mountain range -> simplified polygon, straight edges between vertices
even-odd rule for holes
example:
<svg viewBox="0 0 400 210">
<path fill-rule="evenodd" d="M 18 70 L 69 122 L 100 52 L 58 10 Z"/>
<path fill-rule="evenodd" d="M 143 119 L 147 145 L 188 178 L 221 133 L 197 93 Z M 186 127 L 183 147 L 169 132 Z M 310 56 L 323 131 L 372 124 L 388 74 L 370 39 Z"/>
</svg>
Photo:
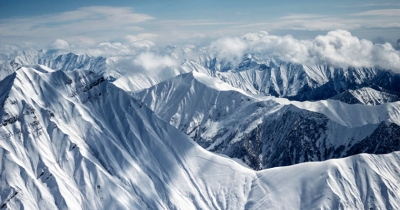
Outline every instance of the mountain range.
<svg viewBox="0 0 400 210">
<path fill-rule="evenodd" d="M 280 98 L 261 96 L 247 93 L 240 89 L 234 88 L 218 79 L 195 72 L 190 72 L 165 81 L 142 91 L 134 93 L 134 97 L 140 100 L 160 117 L 188 135 L 204 148 L 208 150 L 241 159 L 252 168 L 256 170 L 279 166 L 291 165 L 303 162 L 324 160 L 349 156 L 365 152 L 373 154 L 387 153 L 399 150 L 400 132 L 400 102 L 388 103 L 379 106 L 351 105 L 335 100 L 326 100 L 314 102 L 298 102 Z"/>
<path fill-rule="evenodd" d="M 169 53 L 181 61 L 179 65 L 160 72 L 134 71 L 129 60 L 135 57 L 105 58 L 70 53 L 41 51 L 36 53 L 19 53 L 19 57 L 3 61 L 1 66 L 0 95 L 1 115 L 0 134 L 0 208 L 19 209 L 400 209 L 400 149 L 399 75 L 389 70 L 374 68 L 343 68 L 327 66 L 310 66 L 279 61 L 258 59 L 256 55 L 245 55 L 240 63 L 221 60 L 211 55 L 196 54 L 191 61 L 174 52 Z"/>
<path fill-rule="evenodd" d="M 200 50 L 193 52 L 187 58 L 180 48 L 167 49 L 166 54 L 176 59 L 182 64 L 159 71 L 141 71 L 132 63 L 136 56 L 126 57 L 96 57 L 65 52 L 61 50 L 21 51 L 16 57 L 12 57 L 1 62 L 0 80 L 22 66 L 40 64 L 56 70 L 70 71 L 76 69 L 90 70 L 101 75 L 118 86 L 128 91 L 138 91 L 156 84 L 166 79 L 185 73 L 196 71 L 218 78 L 234 87 L 259 95 L 267 95 L 299 101 L 313 101 L 329 99 L 333 99 L 352 104 L 360 104 L 377 105 L 389 102 L 399 101 L 400 93 L 400 75 L 390 70 L 378 68 L 342 68 L 326 65 L 309 65 L 290 63 L 259 55 L 245 54 L 241 61 L 232 62 L 224 60 Z"/>
</svg>

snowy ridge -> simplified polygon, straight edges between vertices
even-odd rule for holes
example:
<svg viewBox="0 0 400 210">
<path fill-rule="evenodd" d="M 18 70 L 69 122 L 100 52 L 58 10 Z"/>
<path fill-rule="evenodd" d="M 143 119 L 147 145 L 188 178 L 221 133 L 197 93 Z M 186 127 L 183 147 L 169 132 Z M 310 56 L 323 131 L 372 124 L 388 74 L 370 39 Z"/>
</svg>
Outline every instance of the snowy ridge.
<svg viewBox="0 0 400 210">
<path fill-rule="evenodd" d="M 114 63 L 112 58 L 108 59 L 103 57 L 96 57 L 85 55 L 79 55 L 62 50 L 42 50 L 38 51 L 23 51 L 18 54 L 15 58 L 10 58 L 7 60 L 2 61 L 1 69 L 0 71 L 1 75 L 0 79 L 2 79 L 13 72 L 20 68 L 24 66 L 39 65 L 37 64 L 43 65 L 55 70 L 70 71 L 78 69 L 87 70 L 95 72 L 102 75 L 106 78 L 112 80 L 119 77 L 121 75 L 118 71 L 118 67 Z"/>
<path fill-rule="evenodd" d="M 400 96 L 400 74 L 392 72 L 391 70 L 375 68 L 356 68 L 350 67 L 344 68 L 325 65 L 309 65 L 296 63 L 284 62 L 272 57 L 260 54 L 246 54 L 234 60 L 219 59 L 217 55 L 210 53 L 203 49 L 188 49 L 173 47 L 168 47 L 161 50 L 159 58 L 154 56 L 155 52 L 147 53 L 156 62 L 166 54 L 171 56 L 167 58 L 177 64 L 159 69 L 144 69 L 136 62 L 143 54 L 129 56 L 103 57 L 96 57 L 85 55 L 79 55 L 58 50 L 42 50 L 37 52 L 23 51 L 14 58 L 0 62 L 0 80 L 22 66 L 40 64 L 56 70 L 70 71 L 76 69 L 90 70 L 103 76 L 125 90 L 135 92 L 151 86 L 180 74 L 193 71 L 202 73 L 218 78 L 232 86 L 254 94 L 272 96 L 301 101 L 312 101 L 334 99 L 350 104 L 359 103 L 369 105 L 382 104 L 386 102 L 398 101 Z"/>
<path fill-rule="evenodd" d="M 324 99 L 328 99 L 347 90 L 355 90 L 367 87 L 382 91 L 384 94 L 388 93 L 398 97 L 400 96 L 399 75 L 389 70 L 372 68 L 339 68 L 331 66 L 321 65 L 315 65 L 313 66 L 283 62 L 265 58 L 257 58 L 257 56 L 245 55 L 243 59 L 237 65 L 231 64 L 227 65 L 225 70 L 216 69 L 209 66 L 208 62 L 204 63 L 202 59 L 198 60 L 194 59 L 183 64 L 182 67 L 190 71 L 199 71 L 218 78 L 232 86 L 236 87 L 255 94 L 266 95 L 270 95 L 302 101 L 309 100 L 314 101 Z M 207 68 L 215 73 L 206 73 L 200 66 Z M 218 62 L 218 59 L 214 59 L 213 62 Z M 395 96 L 392 101 L 396 100 Z"/>
<path fill-rule="evenodd" d="M 352 105 L 333 100 L 310 102 L 298 102 L 285 99 L 249 94 L 228 85 L 217 79 L 198 73 L 193 72 L 181 75 L 134 94 L 135 98 L 140 100 L 160 117 L 188 135 L 203 147 L 208 150 L 240 159 L 254 169 L 260 169 L 309 161 L 317 161 L 348 156 L 363 152 L 376 153 L 388 153 L 400 149 L 398 145 L 400 132 L 399 119 L 399 102 L 385 104 L 378 106 Z"/>
<path fill-rule="evenodd" d="M 1 131 L 1 164 L 2 172 L 0 189 L 2 203 L 18 191 L 18 196 L 12 198 L 6 204 L 8 208 L 49 209 L 61 208 L 82 209 L 107 209 L 111 208 L 126 209 L 138 208 L 165 209 L 177 208 L 181 209 L 212 208 L 237 209 L 244 204 L 246 190 L 255 176 L 254 172 L 244 169 L 233 161 L 210 154 L 202 150 L 186 136 L 158 118 L 149 110 L 139 104 L 126 93 L 88 71 L 77 71 L 66 73 L 59 71 L 47 74 L 33 69 L 22 68 L 1 83 L 13 83 L 8 92 L 3 94 L 4 108 Z M 233 198 L 230 193 L 234 193 L 240 197 Z M 214 183 L 224 183 L 220 188 Z M 224 181 L 228 177 L 232 177 L 228 182 Z M 215 177 L 209 180 L 202 177 Z M 237 183 L 243 183 L 244 189 L 241 184 L 235 187 Z"/>
<path fill-rule="evenodd" d="M 400 166 L 398 161 L 400 157 L 398 152 L 386 155 L 369 155 L 363 154 L 344 159 L 330 160 L 318 163 L 305 163 L 287 167 L 282 167 L 261 171 L 257 174 L 259 178 L 255 183 L 252 191 L 249 196 L 249 200 L 245 206 L 249 209 L 381 209 L 398 208 L 400 204 L 398 198 L 400 188 L 399 175 L 399 169 L 391 170 L 389 168 L 395 168 Z M 384 197 L 374 196 L 381 193 L 388 195 Z M 352 201 L 351 198 L 359 198 Z"/>
<path fill-rule="evenodd" d="M 49 65 L 59 56 L 60 56 L 68 54 L 68 51 L 64 50 L 57 50 L 51 49 L 47 50 L 43 49 L 38 51 L 29 50 L 17 51 L 7 55 L 1 54 L 3 58 L 0 61 L 0 80 L 4 79 L 7 76 L 11 74 L 20 68 L 26 66 L 42 64 L 53 69 L 57 69 Z"/>
<path fill-rule="evenodd" d="M 348 90 L 337 95 L 332 98 L 332 99 L 339 100 L 346 103 L 351 104 L 357 104 L 374 105 L 378 105 L 386 103 L 391 102 L 399 101 L 400 99 L 397 95 L 392 94 L 381 91 L 375 90 L 371 88 L 366 87 L 361 89 L 353 90 Z"/>
<path fill-rule="evenodd" d="M 265 170 L 258 172 L 252 171 L 229 159 L 212 154 L 199 147 L 189 138 L 167 123 L 155 116 L 151 111 L 122 90 L 109 83 L 102 77 L 90 71 L 54 72 L 23 67 L 0 82 L 1 87 L 0 94 L 1 111 L 0 144 L 0 208 L 19 209 L 198 209 L 288 209 L 337 208 L 361 209 L 366 208 L 399 209 L 400 156 L 398 152 L 385 155 L 361 155 L 348 158 L 317 163 L 307 163 L 288 167 Z"/>
<path fill-rule="evenodd" d="M 166 69 L 160 72 L 161 71 L 153 71 L 137 72 L 133 74 L 128 73 L 114 81 L 113 84 L 122 89 L 126 91 L 133 92 L 134 92 L 148 88 L 170 78 L 180 74 L 187 73 L 184 69 L 179 68 L 177 69 Z"/>
</svg>

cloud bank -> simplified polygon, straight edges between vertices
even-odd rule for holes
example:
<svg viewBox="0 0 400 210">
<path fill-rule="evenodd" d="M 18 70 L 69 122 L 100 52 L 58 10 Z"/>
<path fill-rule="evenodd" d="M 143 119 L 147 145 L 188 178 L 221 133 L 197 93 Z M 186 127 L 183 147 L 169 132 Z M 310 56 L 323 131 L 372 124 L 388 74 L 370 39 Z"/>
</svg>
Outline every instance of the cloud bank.
<svg viewBox="0 0 400 210">
<path fill-rule="evenodd" d="M 190 60 L 198 58 L 205 53 L 210 56 L 214 56 L 219 59 L 230 62 L 234 65 L 239 63 L 245 54 L 254 54 L 261 58 L 269 59 L 273 58 L 283 61 L 307 65 L 327 65 L 344 68 L 351 67 L 377 67 L 400 72 L 400 55 L 399 46 L 393 46 L 389 43 L 374 43 L 370 40 L 360 39 L 349 32 L 344 30 L 333 30 L 324 35 L 317 36 L 313 39 L 297 39 L 290 35 L 280 36 L 272 35 L 267 32 L 263 31 L 256 33 L 248 33 L 241 36 L 233 37 L 223 37 L 214 41 L 209 44 L 204 46 L 184 45 L 180 47 L 169 46 L 165 47 L 159 46 L 147 39 L 159 35 L 153 34 L 144 34 L 128 35 L 122 38 L 120 42 L 102 42 L 86 46 L 81 44 L 79 39 L 75 42 L 68 42 L 64 40 L 58 39 L 51 43 L 48 47 L 51 49 L 69 50 L 78 54 L 87 54 L 92 56 L 115 57 L 124 57 L 121 61 L 121 68 L 137 69 L 139 71 L 157 71 L 161 69 L 176 69 L 185 60 Z M 3 60 L 15 54 L 8 51 L 17 50 L 14 45 L 5 46 L 0 52 Z"/>
<path fill-rule="evenodd" d="M 285 36 L 280 36 L 270 35 L 266 32 L 253 33 L 249 33 L 239 37 L 221 39 L 214 42 L 210 45 L 210 51 L 215 52 L 217 48 L 218 57 L 229 60 L 234 60 L 240 55 L 248 53 L 253 54 L 257 54 L 269 57 L 274 57 L 284 61 L 312 65 L 329 65 L 346 68 L 347 67 L 378 67 L 400 71 L 400 52 L 389 43 L 377 44 L 365 39 L 360 39 L 354 36 L 350 32 L 343 30 L 329 31 L 326 35 L 320 35 L 312 40 L 298 40 L 289 35 Z"/>
<path fill-rule="evenodd" d="M 177 67 L 179 64 L 177 60 L 172 58 L 169 56 L 164 56 L 158 55 L 150 52 L 146 52 L 140 54 L 134 59 L 133 64 L 147 71 L 157 71 L 162 69 L 169 68 Z"/>
</svg>

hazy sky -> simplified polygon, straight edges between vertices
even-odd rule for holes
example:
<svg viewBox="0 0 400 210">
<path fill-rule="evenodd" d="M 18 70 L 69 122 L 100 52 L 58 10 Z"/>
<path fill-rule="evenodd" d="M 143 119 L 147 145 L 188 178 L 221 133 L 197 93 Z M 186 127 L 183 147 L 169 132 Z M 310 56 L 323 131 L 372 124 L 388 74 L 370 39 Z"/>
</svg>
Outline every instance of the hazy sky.
<svg viewBox="0 0 400 210">
<path fill-rule="evenodd" d="M 157 1 L 127 0 L 114 1 L 96 0 L 56 0 L 43 0 L 39 1 L 25 0 L 0 0 L 0 44 L 17 44 L 21 46 L 43 47 L 56 39 L 62 39 L 76 45 L 89 45 L 101 42 L 131 42 L 141 40 L 149 40 L 159 44 L 175 44 L 192 43 L 197 44 L 221 37 L 228 36 L 236 36 L 250 32 L 266 31 L 270 34 L 279 35 L 289 34 L 298 39 L 313 39 L 316 35 L 323 34 L 336 29 L 345 29 L 360 38 L 364 38 L 377 42 L 390 41 L 393 45 L 400 37 L 400 4 L 399 0 L 387 1 L 343 0 L 329 1 L 315 1 L 307 0 L 303 1 L 285 0 L 279 1 L 257 0 L 250 1 L 236 0 L 205 0 L 201 1 L 183 0 L 161 0 Z"/>
</svg>

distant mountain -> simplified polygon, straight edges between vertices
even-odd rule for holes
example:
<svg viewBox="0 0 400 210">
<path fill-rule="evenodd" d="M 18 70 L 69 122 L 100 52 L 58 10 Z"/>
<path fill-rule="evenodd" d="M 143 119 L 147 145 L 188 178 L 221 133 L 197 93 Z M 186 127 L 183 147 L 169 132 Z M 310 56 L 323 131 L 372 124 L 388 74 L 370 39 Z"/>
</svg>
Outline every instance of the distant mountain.
<svg viewBox="0 0 400 210">
<path fill-rule="evenodd" d="M 116 87 L 102 76 L 90 71 L 79 70 L 69 71 L 56 71 L 40 64 L 29 67 L 22 67 L 0 81 L 0 202 L 0 209 L 164 209 L 318 209 L 322 208 L 333 209 L 399 209 L 400 153 L 396 152 L 385 155 L 359 155 L 344 159 L 331 160 L 318 163 L 308 163 L 259 171 L 253 171 L 232 160 L 207 152 L 197 145 L 188 137 L 158 117 L 149 109 L 126 92 Z M 352 123 L 378 122 L 383 119 L 360 118 L 364 112 L 357 109 L 365 109 L 384 112 L 399 106 L 394 103 L 383 106 L 358 106 L 353 116 L 358 117 Z M 202 81 L 192 83 L 203 84 L 204 93 L 215 93 L 209 86 L 230 92 L 230 87 L 223 83 L 215 83 L 207 77 L 195 74 L 181 75 Z M 301 103 L 289 106 L 278 103 L 286 99 L 276 99 L 260 103 L 278 108 L 270 113 L 277 113 L 285 107 L 293 112 L 306 114 L 310 112 L 295 107 L 310 106 L 314 103 Z M 236 96 L 224 95 L 232 98 L 243 97 L 242 105 L 257 106 L 256 99 L 238 91 Z M 225 103 L 222 114 L 241 107 L 240 102 L 220 101 Z M 348 118 L 344 113 L 342 117 L 335 116 L 335 111 L 326 106 L 327 118 L 321 118 L 339 121 Z M 209 101 L 200 96 L 195 104 L 200 105 Z M 313 107 L 322 110 L 324 101 Z M 191 91 L 198 93 L 189 85 L 187 94 Z M 389 120 L 395 121 L 397 116 L 391 116 Z M 337 101 L 336 105 L 345 106 Z M 221 122 L 225 116 L 220 115 Z M 237 118 L 242 121 L 248 118 Z"/>
<path fill-rule="evenodd" d="M 400 101 L 400 99 L 397 95 L 393 94 L 384 91 L 380 91 L 370 88 L 366 87 L 355 90 L 347 90 L 333 97 L 332 98 L 332 99 L 337 100 L 339 100 L 345 103 L 352 104 L 378 105 L 391 102 Z"/>
<path fill-rule="evenodd" d="M 290 165 L 310 161 L 318 161 L 349 156 L 365 152 L 375 154 L 389 153 L 400 149 L 400 102 L 388 103 L 378 107 L 374 107 L 362 105 L 349 105 L 333 100 L 314 102 L 293 102 L 272 97 L 264 97 L 247 93 L 242 90 L 234 88 L 218 79 L 195 72 L 191 72 L 165 81 L 139 92 L 133 93 L 134 97 L 140 100 L 160 117 L 188 135 L 200 145 L 208 150 L 240 159 L 256 170 L 273 167 Z"/>
<path fill-rule="evenodd" d="M 218 78 L 234 87 L 256 94 L 286 98 L 299 101 L 314 101 L 330 99 L 341 100 L 342 102 L 354 104 L 378 105 L 387 102 L 399 101 L 400 95 L 400 74 L 387 69 L 371 68 L 342 68 L 325 65 L 309 65 L 284 62 L 264 55 L 256 55 L 246 54 L 240 59 L 234 61 L 222 60 L 206 51 L 172 47 L 167 47 L 164 52 L 178 61 L 182 61 L 181 65 L 175 68 L 159 71 L 143 71 L 131 64 L 136 56 L 128 57 L 94 57 L 86 55 L 79 55 L 52 50 L 48 51 L 44 50 L 37 52 L 22 52 L 16 58 L 1 62 L 0 67 L 0 80 L 22 66 L 41 64 L 55 70 L 71 71 L 77 69 L 89 70 L 104 76 L 108 81 L 114 81 L 117 86 L 128 91 L 138 91 L 180 74 L 194 71 L 203 73 Z"/>
<path fill-rule="evenodd" d="M 54 70 L 69 71 L 77 70 L 81 69 L 95 72 L 102 75 L 106 78 L 110 80 L 114 80 L 121 75 L 118 71 L 118 67 L 115 65 L 115 61 L 119 59 L 115 58 L 94 57 L 87 55 L 79 55 L 61 50 L 42 50 L 38 51 L 23 51 L 14 58 L 2 62 L 1 70 L 2 74 L 2 78 L 1 79 L 24 66 L 38 65 L 36 64 L 44 65 Z"/>
<path fill-rule="evenodd" d="M 361 90 L 367 88 L 382 92 L 383 95 L 391 95 L 389 101 L 397 100 L 400 96 L 400 75 L 389 70 L 374 68 L 341 68 L 324 65 L 314 66 L 290 63 L 263 58 L 263 59 L 255 58 L 251 55 L 247 55 L 235 67 L 233 64 L 227 65 L 221 70 L 210 65 L 211 60 L 205 61 L 201 59 L 188 61 L 182 66 L 189 71 L 195 71 L 204 72 L 203 67 L 211 69 L 213 73 L 207 74 L 216 77 L 233 86 L 252 93 L 287 98 L 291 100 L 304 101 L 312 101 L 323 100 L 332 98 L 341 93 L 352 90 Z M 387 100 L 371 102 L 362 100 L 357 102 L 359 103 L 371 105 L 376 103 L 381 104 Z M 216 57 L 213 62 L 219 62 Z"/>
</svg>

